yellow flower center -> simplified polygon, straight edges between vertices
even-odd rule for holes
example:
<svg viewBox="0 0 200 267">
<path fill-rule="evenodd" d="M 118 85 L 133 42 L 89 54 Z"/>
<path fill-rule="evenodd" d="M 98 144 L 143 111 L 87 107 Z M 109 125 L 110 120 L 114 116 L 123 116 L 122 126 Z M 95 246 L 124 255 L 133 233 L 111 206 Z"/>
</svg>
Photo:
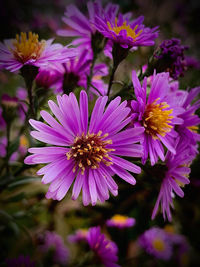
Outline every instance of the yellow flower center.
<svg viewBox="0 0 200 267">
<path fill-rule="evenodd" d="M 187 128 L 191 131 L 197 133 L 198 133 L 198 126 L 188 126 Z"/>
<path fill-rule="evenodd" d="M 170 132 L 172 127 L 169 123 L 171 123 L 171 119 L 174 117 L 169 115 L 173 112 L 173 109 L 167 110 L 165 109 L 169 107 L 168 103 L 162 102 L 156 105 L 157 99 L 152 103 L 147 105 L 143 116 L 143 126 L 145 127 L 145 131 L 146 133 L 151 135 L 153 139 L 158 139 L 157 135 L 165 136 L 167 132 Z"/>
<path fill-rule="evenodd" d="M 115 26 L 111 26 L 110 22 L 108 21 L 107 20 L 107 25 L 109 29 L 110 30 L 114 31 L 118 36 L 121 30 L 126 30 L 127 36 L 132 38 L 135 41 L 138 36 L 142 33 L 142 30 L 140 30 L 137 34 L 136 31 L 138 27 L 138 25 L 137 25 L 132 29 L 129 24 L 128 26 L 126 21 L 125 20 L 121 26 L 118 26 L 117 23 L 117 18 L 115 18 Z"/>
<path fill-rule="evenodd" d="M 112 144 L 112 140 L 102 140 L 108 136 L 108 133 L 102 136 L 101 137 L 102 131 L 99 131 L 97 134 L 91 133 L 86 134 L 86 136 L 83 132 L 82 135 L 76 137 L 70 151 L 66 154 L 68 160 L 70 159 L 74 159 L 75 163 L 73 170 L 74 173 L 78 168 L 79 170 L 80 168 L 82 175 L 87 167 L 94 169 L 95 169 L 99 168 L 99 164 L 102 162 L 107 166 L 109 166 L 113 164 L 112 162 L 112 158 L 108 155 L 108 152 L 113 151 L 115 150 L 113 149 L 108 149 L 107 146 L 108 144 Z"/>
<path fill-rule="evenodd" d="M 158 238 L 157 238 L 153 240 L 152 244 L 154 249 L 160 252 L 164 251 L 165 249 L 165 245 L 163 241 L 164 240 L 162 240 Z"/>
<path fill-rule="evenodd" d="M 122 223 L 123 224 L 124 222 L 125 224 L 128 218 L 127 216 L 124 216 L 122 215 L 117 214 L 115 215 L 110 219 L 117 223 Z"/>
<path fill-rule="evenodd" d="M 175 230 L 173 226 L 168 224 L 166 225 L 165 225 L 164 229 L 167 233 L 174 234 L 175 232 Z"/>
<path fill-rule="evenodd" d="M 13 42 L 14 49 L 11 50 L 15 58 L 22 63 L 24 63 L 31 59 L 35 60 L 39 58 L 40 58 L 41 55 L 45 47 L 46 42 L 43 40 L 39 42 L 38 39 L 38 34 L 33 34 L 35 33 L 30 32 L 27 34 L 23 32 L 22 31 L 20 35 L 18 34 L 17 33 L 16 38 Z"/>
</svg>

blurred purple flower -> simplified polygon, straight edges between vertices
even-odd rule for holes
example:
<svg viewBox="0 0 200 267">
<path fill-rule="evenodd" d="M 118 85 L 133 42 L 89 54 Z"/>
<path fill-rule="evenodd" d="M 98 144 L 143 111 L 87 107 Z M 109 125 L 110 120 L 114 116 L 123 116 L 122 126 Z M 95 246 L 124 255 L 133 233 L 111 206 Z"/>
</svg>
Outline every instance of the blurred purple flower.
<svg viewBox="0 0 200 267">
<path fill-rule="evenodd" d="M 166 260 L 166 261 L 170 259 L 172 255 L 172 244 L 170 240 L 167 236 L 164 230 L 157 227 L 153 227 L 148 230 L 147 230 L 140 236 L 138 241 L 140 245 L 147 253 L 152 255 L 159 259 Z"/>
<path fill-rule="evenodd" d="M 0 108 L 0 131 L 4 130 L 6 126 L 6 123 L 3 117 L 2 113 L 3 111 L 1 107 Z"/>
<path fill-rule="evenodd" d="M 51 251 L 53 254 L 53 259 L 54 263 L 65 265 L 68 263 L 69 257 L 69 251 L 67 247 L 65 245 L 62 238 L 57 234 L 56 233 L 47 231 L 45 234 L 43 242 L 43 244 L 39 246 L 39 248 L 43 253 L 47 253 Z"/>
<path fill-rule="evenodd" d="M 93 227 L 89 229 L 88 236 L 88 243 L 90 247 L 94 252 L 96 256 L 105 267 L 118 267 L 120 266 L 116 263 L 118 260 L 118 255 L 117 257 L 118 249 L 115 243 L 107 239 L 104 234 L 101 234 L 100 227 Z"/>
<path fill-rule="evenodd" d="M 58 62 L 66 62 L 70 57 L 74 57 L 75 55 L 74 49 L 66 47 L 64 47 L 60 44 L 52 44 L 53 39 L 38 41 L 38 35 L 31 32 L 27 34 L 22 32 L 20 35 L 16 34 L 16 39 L 5 40 L 4 43 L 0 43 L 0 68 L 4 68 L 13 72 L 18 70 L 25 65 L 31 65 L 39 67 L 43 66 L 47 66 L 51 61 L 51 63 Z"/>
<path fill-rule="evenodd" d="M 111 218 L 112 219 L 107 220 L 106 224 L 108 227 L 112 227 L 121 228 L 119 229 L 127 228 L 131 227 L 135 225 L 135 220 L 136 219 L 132 218 L 122 215 L 117 214 L 115 215 Z"/>
<path fill-rule="evenodd" d="M 179 107 L 178 98 L 179 97 L 175 97 L 177 92 L 170 92 L 169 75 L 168 73 L 164 73 L 154 74 L 152 80 L 149 96 L 147 98 L 147 78 L 145 77 L 142 86 L 140 82 L 134 70 L 131 77 L 133 82 L 135 95 L 137 100 L 131 100 L 132 112 L 132 121 L 135 127 L 140 126 L 138 127 L 144 126 L 145 130 L 144 135 L 144 139 L 143 143 L 144 153 L 142 160 L 143 165 L 145 163 L 149 155 L 152 166 L 157 162 L 159 157 L 163 162 L 165 159 L 163 145 L 173 154 L 177 153 L 174 147 L 175 138 L 179 135 L 174 129 L 174 125 L 180 124 L 184 123 L 182 119 L 177 117 L 185 110 L 181 107 Z"/>
<path fill-rule="evenodd" d="M 86 242 L 87 240 L 88 233 L 88 229 L 79 229 L 75 232 L 76 233 L 68 236 L 68 241 L 72 243 L 78 243 L 82 241 Z"/>
<path fill-rule="evenodd" d="M 88 127 L 89 114 L 88 116 L 88 98 L 85 91 L 81 91 L 79 105 L 74 94 L 70 93 L 69 95 L 57 96 L 58 107 L 53 101 L 49 101 L 49 107 L 60 123 L 57 122 L 50 114 L 45 111 L 41 111 L 41 117 L 50 125 L 34 120 L 30 120 L 30 124 L 37 130 L 31 132 L 31 135 L 38 140 L 55 146 L 30 148 L 29 152 L 34 154 L 29 156 L 25 160 L 26 164 L 48 163 L 48 165 L 40 169 L 36 174 L 43 175 L 42 183 L 51 183 L 48 191 L 45 197 L 60 200 L 66 195 L 74 180 L 72 195 L 72 199 L 77 199 L 82 188 L 83 205 L 87 205 L 91 202 L 94 206 L 99 198 L 102 203 L 109 198 L 109 190 L 115 197 L 118 193 L 118 187 L 112 177 L 115 174 L 129 183 L 133 185 L 136 183 L 135 179 L 127 170 L 134 173 L 140 173 L 141 169 L 134 164 L 118 156 L 138 157 L 142 157 L 142 149 L 141 145 L 135 143 L 140 141 L 144 128 L 140 127 L 123 130 L 130 122 L 132 118 L 128 117 L 130 110 L 127 106 L 127 101 L 120 103 L 121 98 L 117 97 L 105 108 L 108 98 L 106 96 L 98 98 L 93 109 Z"/>
<path fill-rule="evenodd" d="M 159 60 L 159 67 L 155 69 L 160 72 L 167 71 L 169 72 L 171 77 L 176 80 L 179 76 L 183 76 L 184 72 L 187 68 L 187 64 L 185 58 L 184 53 L 188 48 L 188 46 L 185 46 L 181 45 L 181 41 L 178 39 L 173 38 L 169 40 L 164 40 L 160 46 L 158 51 L 153 56 Z"/>
<path fill-rule="evenodd" d="M 8 259 L 6 261 L 7 266 L 10 267 L 23 267 L 21 266 L 28 267 L 35 267 L 35 262 L 31 262 L 30 257 L 28 256 L 20 255 L 18 258 Z"/>
</svg>

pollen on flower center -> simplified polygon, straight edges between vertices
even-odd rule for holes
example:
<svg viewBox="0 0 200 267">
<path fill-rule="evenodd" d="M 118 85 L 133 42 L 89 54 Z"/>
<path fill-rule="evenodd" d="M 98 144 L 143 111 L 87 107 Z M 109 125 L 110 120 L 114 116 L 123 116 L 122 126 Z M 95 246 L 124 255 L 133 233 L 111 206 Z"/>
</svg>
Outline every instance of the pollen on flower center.
<svg viewBox="0 0 200 267">
<path fill-rule="evenodd" d="M 153 240 L 152 244 L 154 249 L 161 252 L 164 251 L 165 247 L 165 245 L 163 241 L 163 240 L 156 238 L 158 239 Z"/>
<path fill-rule="evenodd" d="M 110 30 L 114 31 L 118 36 L 121 30 L 126 30 L 127 36 L 132 38 L 134 41 L 142 32 L 142 30 L 140 30 L 137 34 L 136 31 L 138 27 L 138 25 L 137 25 L 132 29 L 129 24 L 128 26 L 126 21 L 125 20 L 121 26 L 118 26 L 117 23 L 117 18 L 115 18 L 115 26 L 112 27 L 109 21 L 107 21 L 107 23 L 109 30 Z"/>
<path fill-rule="evenodd" d="M 19 61 L 23 63 L 24 63 L 31 59 L 35 60 L 39 58 L 41 55 L 45 47 L 45 41 L 43 40 L 39 42 L 38 39 L 38 34 L 33 34 L 35 33 L 30 32 L 27 34 L 23 32 L 22 31 L 20 35 L 18 34 L 17 33 L 16 38 L 13 42 L 14 49 L 12 49 L 12 52 L 15 58 Z"/>
<path fill-rule="evenodd" d="M 116 222 L 121 223 L 125 223 L 127 221 L 128 217 L 126 216 L 121 215 L 117 214 L 115 215 L 111 218 L 111 219 Z"/>
<path fill-rule="evenodd" d="M 99 168 L 99 164 L 102 162 L 107 166 L 109 166 L 113 164 L 112 162 L 112 158 L 107 154 L 111 151 L 114 151 L 114 149 L 108 149 L 107 146 L 108 144 L 112 144 L 112 140 L 111 139 L 107 140 L 102 140 L 108 136 L 108 134 L 101 136 L 102 132 L 103 131 L 99 131 L 97 134 L 91 133 L 86 134 L 86 136 L 83 132 L 82 135 L 76 137 L 70 151 L 66 154 L 68 160 L 70 159 L 74 159 L 75 163 L 73 170 L 74 173 L 77 169 L 80 169 L 82 174 L 83 174 L 86 168 L 90 168 L 95 169 Z"/>
<path fill-rule="evenodd" d="M 167 103 L 163 102 L 156 104 L 156 103 L 158 99 L 157 99 L 152 103 L 147 105 L 143 116 L 143 125 L 145 128 L 145 132 L 153 137 L 153 139 L 158 139 L 157 134 L 162 135 L 160 136 L 165 136 L 167 132 L 170 132 L 172 127 L 170 124 L 173 117 L 169 115 L 173 112 L 173 109 L 166 109 L 170 106 Z"/>
</svg>

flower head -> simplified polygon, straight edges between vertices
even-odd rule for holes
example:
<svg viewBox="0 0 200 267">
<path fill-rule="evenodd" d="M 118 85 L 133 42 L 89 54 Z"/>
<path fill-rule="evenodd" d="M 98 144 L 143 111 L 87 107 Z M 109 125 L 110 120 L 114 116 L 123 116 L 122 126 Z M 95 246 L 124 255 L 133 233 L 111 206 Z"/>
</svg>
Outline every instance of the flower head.
<svg viewBox="0 0 200 267">
<path fill-rule="evenodd" d="M 39 249 L 44 253 L 48 253 L 51 249 L 53 252 L 53 259 L 54 263 L 63 264 L 63 265 L 67 263 L 68 261 L 69 256 L 69 252 L 63 241 L 63 239 L 57 234 L 56 233 L 47 231 L 45 234 L 43 242 L 43 244 L 39 246 Z"/>
<path fill-rule="evenodd" d="M 48 163 L 49 164 L 38 171 L 39 175 L 43 174 L 42 183 L 51 183 L 46 197 L 61 200 L 65 195 L 74 181 L 72 193 L 72 198 L 77 199 L 82 188 L 83 205 L 87 205 L 91 202 L 94 206 L 98 199 L 102 202 L 109 198 L 109 191 L 116 196 L 118 192 L 118 187 L 112 177 L 114 173 L 129 183 L 135 185 L 135 180 L 128 170 L 134 173 L 140 173 L 140 168 L 134 164 L 119 156 L 142 157 L 142 146 L 135 143 L 141 140 L 141 134 L 145 129 L 142 127 L 122 130 L 132 120 L 128 115 L 130 112 L 126 100 L 120 104 L 120 97 L 115 98 L 105 109 L 108 97 L 104 96 L 97 99 L 88 124 L 88 98 L 86 92 L 81 90 L 79 105 L 74 94 L 70 93 L 69 95 L 57 96 L 58 107 L 52 100 L 48 102 L 51 110 L 57 118 L 59 122 L 54 119 L 48 112 L 42 110 L 41 115 L 48 125 L 39 121 L 30 120 L 30 124 L 37 130 L 30 133 L 37 140 L 54 145 L 50 147 L 30 148 L 29 152 L 34 154 L 25 159 L 26 164 Z"/>
<path fill-rule="evenodd" d="M 104 16 L 100 16 L 96 15 L 95 20 L 95 25 L 98 31 L 107 38 L 111 40 L 116 43 L 118 43 L 124 48 L 130 48 L 140 46 L 150 46 L 154 45 L 154 40 L 158 35 L 157 27 L 151 28 L 145 27 L 142 23 L 145 17 L 141 16 L 134 20 L 130 20 L 130 13 L 123 15 L 120 13 L 116 17 L 114 13 L 112 16 L 105 13 L 104 12 Z"/>
<path fill-rule="evenodd" d="M 4 43 L 0 43 L 0 67 L 11 71 L 12 72 L 17 71 L 25 65 L 32 65 L 38 67 L 45 66 L 49 64 L 49 62 L 64 62 L 75 55 L 74 50 L 63 46 L 59 44 L 52 44 L 53 39 L 38 41 L 38 35 L 31 32 L 27 34 L 23 32 L 19 36 L 19 34 L 16 35 L 16 39 L 5 40 Z"/>
<path fill-rule="evenodd" d="M 118 214 L 117 214 L 115 215 L 111 218 L 112 219 L 107 220 L 106 225 L 110 227 L 115 227 L 123 229 L 123 228 L 127 228 L 131 227 L 135 225 L 135 219 L 133 218 L 129 218 L 129 217 Z"/>
<path fill-rule="evenodd" d="M 154 256 L 159 259 L 168 260 L 171 258 L 172 252 L 172 245 L 165 232 L 165 231 L 157 227 L 154 227 L 146 231 L 140 236 L 139 241 L 140 246 L 146 250 L 146 252 Z"/>
<path fill-rule="evenodd" d="M 168 71 L 173 79 L 178 79 L 179 76 L 183 76 L 184 72 L 186 69 L 187 65 L 184 54 L 184 51 L 188 49 L 188 47 L 186 46 L 181 45 L 181 41 L 178 39 L 173 38 L 169 40 L 164 40 L 160 46 L 158 51 L 156 52 L 154 56 L 158 59 L 157 66 L 156 70 L 160 72 L 167 71 Z"/>
<path fill-rule="evenodd" d="M 78 10 L 76 6 L 74 5 L 68 5 L 66 9 L 65 15 L 63 18 L 64 23 L 70 28 L 61 30 L 61 29 L 57 31 L 57 34 L 61 36 L 72 37 L 78 37 L 72 43 L 72 44 L 77 45 L 79 45 L 79 47 L 90 48 L 90 52 L 92 52 L 92 40 L 99 38 L 98 33 L 94 24 L 95 20 L 95 16 L 97 15 L 101 17 L 104 11 L 108 16 L 114 15 L 117 13 L 119 6 L 111 3 L 107 4 L 103 11 L 103 9 L 101 3 L 101 1 L 89 1 L 87 4 L 88 12 L 88 16 L 86 16 Z"/>
<path fill-rule="evenodd" d="M 100 227 L 93 227 L 89 229 L 88 236 L 88 243 L 90 247 L 94 252 L 96 256 L 102 264 L 104 264 L 105 267 L 116 267 L 120 266 L 116 263 L 118 260 L 118 255 L 117 257 L 118 249 L 115 243 L 107 239 L 104 234 L 101 234 Z"/>
<path fill-rule="evenodd" d="M 166 157 L 165 164 L 165 168 L 164 175 L 160 190 L 152 215 L 152 219 L 154 219 L 158 210 L 160 203 L 161 205 L 162 212 L 164 219 L 168 218 L 169 221 L 171 221 L 171 213 L 170 208 L 173 207 L 173 199 L 175 192 L 178 196 L 183 197 L 184 193 L 181 187 L 190 182 L 188 178 L 190 171 L 189 167 L 196 154 L 194 154 L 194 150 L 182 139 L 178 138 L 175 145 L 176 153 L 175 155 L 168 151 Z"/>
<path fill-rule="evenodd" d="M 174 138 L 178 136 L 177 132 L 174 129 L 174 125 L 182 124 L 183 120 L 177 116 L 185 110 L 183 108 L 177 105 L 179 98 L 175 92 L 170 91 L 169 77 L 168 73 L 164 73 L 154 74 L 152 80 L 149 96 L 147 98 L 147 79 L 145 78 L 142 87 L 136 75 L 135 70 L 132 77 L 134 89 L 137 101 L 133 100 L 131 104 L 133 112 L 132 114 L 133 124 L 145 127 L 143 147 L 144 149 L 144 155 L 142 159 L 143 163 L 145 163 L 149 155 L 152 166 L 157 162 L 159 157 L 164 162 L 164 150 L 162 144 L 172 153 L 175 154 L 176 152 L 174 148 Z"/>
</svg>

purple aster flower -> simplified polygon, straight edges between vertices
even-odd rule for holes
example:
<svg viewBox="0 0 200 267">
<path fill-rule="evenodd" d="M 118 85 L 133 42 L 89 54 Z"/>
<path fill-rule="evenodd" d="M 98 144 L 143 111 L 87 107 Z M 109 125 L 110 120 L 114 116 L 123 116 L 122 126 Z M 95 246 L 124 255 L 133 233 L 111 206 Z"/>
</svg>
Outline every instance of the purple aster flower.
<svg viewBox="0 0 200 267">
<path fill-rule="evenodd" d="M 92 43 L 91 45 L 92 39 L 98 38 L 97 32 L 94 24 L 95 20 L 95 16 L 97 15 L 101 17 L 104 11 L 108 16 L 115 16 L 117 13 L 119 6 L 111 3 L 107 4 L 103 11 L 103 9 L 101 3 L 101 1 L 89 1 L 87 4 L 88 12 L 88 16 L 86 16 L 78 10 L 76 6 L 74 5 L 68 5 L 66 9 L 65 15 L 63 18 L 64 23 L 70 28 L 68 29 L 59 30 L 58 29 L 57 34 L 61 36 L 72 37 L 78 37 L 71 43 L 74 45 L 79 45 L 79 47 L 84 47 L 90 48 L 90 52 L 92 52 Z"/>
<path fill-rule="evenodd" d="M 147 253 L 152 255 L 159 259 L 165 260 L 169 260 L 171 258 L 172 254 L 172 245 L 166 234 L 164 230 L 157 227 L 154 227 L 144 232 L 139 238 L 139 240 L 138 240 L 140 245 Z"/>
<path fill-rule="evenodd" d="M 88 233 L 88 229 L 79 229 L 75 232 L 76 233 L 68 236 L 68 240 L 72 243 L 80 243 L 78 242 L 82 241 L 86 242 L 87 240 Z"/>
<path fill-rule="evenodd" d="M 5 40 L 4 43 L 0 43 L 0 68 L 4 68 L 13 72 L 18 70 L 25 65 L 31 65 L 39 67 L 48 65 L 49 62 L 65 62 L 71 57 L 75 56 L 74 50 L 67 47 L 64 47 L 60 44 L 52 44 L 53 39 L 38 41 L 38 35 L 31 32 L 27 34 L 22 32 L 20 35 L 16 34 L 16 39 Z"/>
<path fill-rule="evenodd" d="M 154 219 L 158 210 L 160 203 L 161 205 L 162 212 L 164 219 L 168 218 L 169 222 L 172 219 L 171 214 L 170 207 L 174 208 L 173 203 L 173 199 L 176 193 L 179 197 L 183 197 L 185 192 L 181 189 L 185 184 L 189 184 L 188 176 L 190 172 L 190 168 L 189 167 L 192 161 L 196 155 L 192 147 L 187 144 L 184 139 L 178 138 L 175 145 L 176 153 L 175 155 L 168 151 L 166 156 L 165 165 L 162 166 L 164 171 L 163 172 L 163 179 L 158 197 L 152 214 L 152 219 Z"/>
<path fill-rule="evenodd" d="M 120 266 L 116 263 L 118 260 L 118 255 L 117 257 L 118 249 L 115 243 L 107 239 L 104 234 L 101 234 L 100 227 L 93 227 L 89 229 L 88 236 L 88 243 L 90 247 L 94 252 L 97 258 L 105 267 L 118 267 Z"/>
<path fill-rule="evenodd" d="M 69 257 L 69 251 L 67 247 L 65 245 L 62 238 L 57 234 L 56 233 L 47 231 L 45 234 L 43 242 L 43 245 L 40 245 L 39 248 L 43 253 L 47 253 L 50 251 L 54 252 L 53 253 L 53 259 L 54 263 L 66 265 L 64 264 L 67 264 Z"/>
<path fill-rule="evenodd" d="M 127 170 L 136 173 L 140 173 L 141 169 L 134 164 L 120 157 L 120 156 L 137 157 L 142 157 L 142 145 L 134 144 L 142 139 L 141 134 L 145 129 L 142 127 L 122 130 L 130 123 L 131 119 L 128 115 L 131 111 L 127 106 L 127 101 L 120 103 L 120 97 L 116 98 L 105 108 L 108 98 L 107 96 L 99 97 L 96 102 L 91 115 L 89 125 L 88 124 L 89 117 L 88 110 L 88 98 L 85 91 L 81 91 L 79 105 L 74 94 L 70 93 L 69 95 L 57 96 L 58 107 L 52 100 L 48 102 L 50 109 L 59 121 L 56 121 L 50 114 L 45 111 L 41 111 L 41 117 L 50 125 L 34 120 L 30 120 L 30 124 L 37 130 L 31 132 L 31 135 L 38 140 L 53 145 L 50 147 L 29 148 L 29 152 L 34 154 L 25 159 L 26 164 L 48 163 L 48 165 L 40 169 L 37 173 L 43 176 L 42 182 L 46 184 L 51 183 L 48 191 L 45 197 L 61 200 L 65 195 L 74 181 L 72 193 L 72 199 L 77 199 L 82 188 L 83 205 L 87 205 L 91 202 L 94 206 L 98 198 L 102 203 L 109 198 L 109 190 L 115 197 L 118 193 L 118 187 L 112 177 L 115 174 L 134 186 L 136 182 L 132 175 Z"/>
<path fill-rule="evenodd" d="M 198 126 L 200 123 L 200 118 L 195 113 L 200 107 L 200 99 L 195 102 L 195 98 L 200 94 L 200 87 L 196 87 L 192 89 L 189 92 L 184 95 L 183 96 L 182 101 L 182 105 L 185 110 L 180 116 L 183 120 L 183 124 L 179 125 L 177 128 L 177 130 L 179 134 L 185 141 L 187 143 L 195 146 L 197 141 L 200 141 L 200 134 L 198 134 Z"/>
<path fill-rule="evenodd" d="M 186 69 L 187 65 L 184 54 L 184 51 L 188 49 L 188 46 L 185 46 L 181 45 L 181 41 L 178 39 L 173 38 L 169 40 L 164 40 L 162 44 L 160 45 L 159 50 L 155 53 L 154 57 L 158 59 L 158 61 L 156 65 L 156 68 L 158 72 L 168 71 L 173 79 L 178 79 L 179 76 L 183 76 L 184 72 Z"/>
<path fill-rule="evenodd" d="M 7 266 L 10 267 L 23 267 L 21 266 L 29 267 L 33 267 L 35 266 L 35 262 L 31 262 L 30 257 L 28 256 L 20 255 L 18 258 L 8 259 L 6 261 Z"/>
<path fill-rule="evenodd" d="M 90 69 L 91 57 L 89 54 L 87 49 L 83 49 L 76 58 L 69 59 L 68 63 L 60 64 L 55 64 L 48 67 L 50 68 L 41 68 L 36 78 L 36 83 L 37 81 L 38 86 L 43 86 L 45 89 L 50 87 L 54 89 L 55 93 L 62 93 L 66 91 L 68 92 L 72 91 L 77 87 L 82 87 L 87 89 L 87 76 L 89 75 Z M 98 63 L 100 64 L 95 64 L 91 83 L 90 92 L 95 94 L 99 96 L 100 95 L 106 95 L 107 89 L 107 85 L 102 81 L 101 77 L 108 75 L 108 67 L 102 63 Z"/>
<path fill-rule="evenodd" d="M 124 229 L 122 228 L 127 228 L 131 227 L 135 225 L 135 220 L 134 218 L 130 218 L 126 216 L 118 214 L 117 214 L 115 215 L 111 218 L 112 219 L 107 220 L 106 225 L 109 227 L 114 227 Z"/>
<path fill-rule="evenodd" d="M 134 20 L 130 20 L 130 13 L 124 14 L 119 13 L 117 17 L 116 13 L 108 14 L 104 11 L 104 16 L 100 16 L 96 13 L 95 20 L 95 24 L 96 28 L 102 35 L 116 43 L 119 43 L 121 47 L 126 48 L 130 48 L 140 46 L 150 46 L 154 45 L 154 39 L 158 37 L 158 30 L 157 32 L 158 27 L 151 28 L 145 27 L 142 23 L 145 17 L 141 16 Z"/>
<path fill-rule="evenodd" d="M 157 162 L 159 157 L 163 161 L 165 160 L 163 144 L 171 153 L 175 154 L 176 150 L 174 149 L 174 145 L 175 139 L 178 135 L 174 129 L 174 125 L 183 123 L 183 119 L 176 117 L 180 114 L 185 110 L 179 106 L 179 97 L 176 92 L 170 92 L 169 73 L 164 73 L 154 74 L 152 80 L 149 96 L 147 96 L 147 78 L 145 77 L 142 86 L 135 72 L 133 70 L 132 77 L 136 99 L 131 101 L 132 110 L 132 121 L 135 126 L 144 126 L 145 130 L 144 135 L 144 139 L 143 143 L 144 153 L 142 160 L 143 165 L 145 163 L 149 155 L 152 166 Z"/>
</svg>

